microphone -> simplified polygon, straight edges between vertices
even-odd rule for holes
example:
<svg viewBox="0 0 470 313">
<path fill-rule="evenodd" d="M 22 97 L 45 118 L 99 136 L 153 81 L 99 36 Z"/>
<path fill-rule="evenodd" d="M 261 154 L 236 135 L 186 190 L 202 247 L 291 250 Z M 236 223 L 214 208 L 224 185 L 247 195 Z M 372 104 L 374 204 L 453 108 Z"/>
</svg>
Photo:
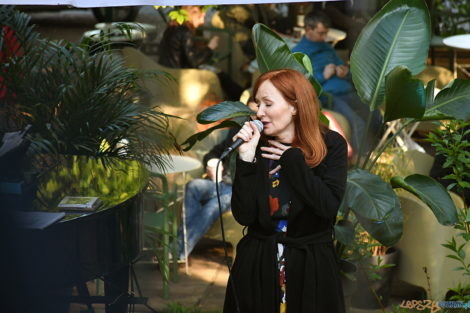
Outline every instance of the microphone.
<svg viewBox="0 0 470 313">
<path fill-rule="evenodd" d="M 220 158 L 221 160 L 223 159 L 234 150 L 238 148 L 240 145 L 244 143 L 244 140 L 240 138 L 237 138 L 231 145 L 231 146 L 226 149 L 222 154 Z M 254 122 L 259 132 L 262 132 L 263 128 L 263 124 L 262 122 L 258 120 L 254 120 L 253 122 Z"/>
</svg>

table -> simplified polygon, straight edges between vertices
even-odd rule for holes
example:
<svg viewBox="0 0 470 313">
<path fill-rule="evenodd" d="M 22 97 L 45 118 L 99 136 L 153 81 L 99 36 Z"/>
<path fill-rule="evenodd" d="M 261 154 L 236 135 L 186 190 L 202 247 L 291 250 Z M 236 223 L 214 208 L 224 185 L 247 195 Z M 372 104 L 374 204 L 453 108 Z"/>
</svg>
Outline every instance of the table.
<svg viewBox="0 0 470 313">
<path fill-rule="evenodd" d="M 468 77 L 470 77 L 470 71 L 466 68 L 470 68 L 470 64 L 459 64 L 457 61 L 457 49 L 470 50 L 470 34 L 466 34 L 462 35 L 457 35 L 444 38 L 443 43 L 447 46 L 453 48 L 454 58 L 453 56 L 454 68 L 454 78 L 457 78 L 457 69 L 459 69 Z"/>
<path fill-rule="evenodd" d="M 166 156 L 162 156 L 162 161 L 166 164 L 165 169 L 152 165 L 147 167 L 149 171 L 154 173 L 163 174 L 181 173 L 183 176 L 183 182 L 186 183 L 186 172 L 198 169 L 202 167 L 202 163 L 198 160 L 192 157 L 187 156 L 175 155 L 168 155 Z M 182 210 L 183 232 L 183 236 L 185 255 L 185 268 L 187 275 L 189 272 L 187 259 L 187 255 L 186 215 L 184 201 L 184 186 L 182 192 L 183 203 Z"/>
</svg>

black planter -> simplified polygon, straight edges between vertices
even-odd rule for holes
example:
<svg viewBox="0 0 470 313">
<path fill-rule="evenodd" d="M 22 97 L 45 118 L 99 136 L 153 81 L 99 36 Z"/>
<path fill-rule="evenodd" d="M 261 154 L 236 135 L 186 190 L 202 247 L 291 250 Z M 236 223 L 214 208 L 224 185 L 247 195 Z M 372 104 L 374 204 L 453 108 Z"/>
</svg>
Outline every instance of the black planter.
<svg viewBox="0 0 470 313">
<path fill-rule="evenodd" d="M 368 264 L 361 265 L 358 271 L 357 280 L 358 285 L 363 287 L 357 289 L 352 298 L 351 305 L 356 308 L 365 309 L 376 309 L 381 308 L 381 305 L 377 298 L 371 290 L 374 290 L 384 307 L 388 306 L 390 298 L 390 292 L 393 275 L 394 270 L 398 264 L 399 252 L 396 248 L 390 248 L 385 255 L 380 256 L 382 260 L 381 264 L 395 264 L 396 266 L 379 270 L 378 273 L 382 278 L 378 280 L 369 280 L 367 276 L 367 272 L 369 269 L 371 263 L 377 265 L 378 256 L 373 256 L 368 260 Z"/>
</svg>

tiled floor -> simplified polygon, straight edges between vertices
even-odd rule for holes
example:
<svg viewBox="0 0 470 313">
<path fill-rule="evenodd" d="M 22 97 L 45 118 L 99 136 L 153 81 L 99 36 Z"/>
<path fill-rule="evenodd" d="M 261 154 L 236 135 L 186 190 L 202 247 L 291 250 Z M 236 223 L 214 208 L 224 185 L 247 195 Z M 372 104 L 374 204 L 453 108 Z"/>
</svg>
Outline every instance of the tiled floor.
<svg viewBox="0 0 470 313">
<path fill-rule="evenodd" d="M 148 260 L 139 262 L 135 267 L 140 286 L 142 290 L 143 296 L 148 297 L 148 306 L 158 312 L 162 312 L 171 304 L 178 303 L 187 308 L 196 308 L 205 313 L 217 313 L 222 311 L 226 285 L 228 277 L 228 271 L 224 261 L 222 244 L 219 242 L 204 239 L 202 243 L 198 245 L 196 249 L 190 257 L 189 268 L 189 275 L 186 275 L 184 265 L 180 265 L 179 278 L 177 282 L 172 282 L 170 288 L 170 299 L 163 299 L 162 279 L 157 265 Z M 384 312 L 392 312 L 392 307 L 401 303 L 402 298 L 395 296 L 391 300 L 391 302 Z M 365 310 L 354 308 L 350 308 L 348 313 L 378 313 L 383 311 L 379 309 L 373 310 Z M 69 313 L 79 313 L 87 308 L 85 305 L 73 304 L 70 309 Z M 135 312 L 152 312 L 152 310 L 142 305 L 135 305 Z M 96 313 L 104 313 L 104 309 L 103 305 L 93 305 Z M 90 283 L 89 288 L 92 293 L 96 290 L 94 283 Z M 410 299 L 411 293 L 405 298 Z"/>
</svg>

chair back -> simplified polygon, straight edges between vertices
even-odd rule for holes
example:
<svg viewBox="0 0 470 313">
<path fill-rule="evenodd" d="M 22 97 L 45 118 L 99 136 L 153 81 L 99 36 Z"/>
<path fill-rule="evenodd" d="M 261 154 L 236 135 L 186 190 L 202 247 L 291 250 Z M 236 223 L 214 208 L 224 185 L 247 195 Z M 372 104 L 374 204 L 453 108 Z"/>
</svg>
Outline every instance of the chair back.
<svg viewBox="0 0 470 313">
<path fill-rule="evenodd" d="M 214 99 L 222 101 L 223 97 L 223 93 L 217 75 L 211 71 L 199 69 L 181 69 L 169 68 L 159 64 L 135 48 L 129 47 L 122 49 L 122 53 L 126 66 L 134 68 L 143 71 L 155 71 L 168 73 L 174 79 L 159 76 L 157 77 L 145 78 L 140 81 L 141 87 L 149 93 L 151 97 L 151 103 L 158 105 L 167 112 L 171 108 L 178 108 L 181 110 L 176 110 L 187 116 L 193 114 L 198 111 L 199 106 L 205 101 Z"/>
</svg>

